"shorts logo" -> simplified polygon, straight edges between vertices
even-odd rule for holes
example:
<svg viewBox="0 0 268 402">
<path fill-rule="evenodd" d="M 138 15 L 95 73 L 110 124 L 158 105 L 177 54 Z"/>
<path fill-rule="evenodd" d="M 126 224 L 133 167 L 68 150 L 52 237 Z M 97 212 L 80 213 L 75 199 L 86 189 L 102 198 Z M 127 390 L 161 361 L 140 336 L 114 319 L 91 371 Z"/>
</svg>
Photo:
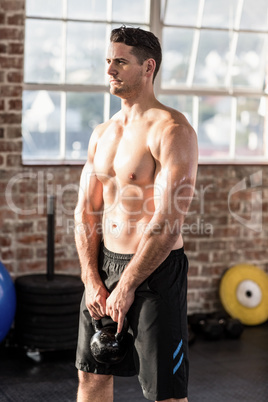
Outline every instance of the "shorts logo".
<svg viewBox="0 0 268 402">
<path fill-rule="evenodd" d="M 173 360 L 175 360 L 179 353 L 183 344 L 183 341 L 181 340 L 178 346 L 173 354 Z M 179 368 L 182 362 L 184 355 L 183 353 L 182 353 L 180 358 L 178 362 L 173 369 L 173 374 L 175 374 Z"/>
</svg>

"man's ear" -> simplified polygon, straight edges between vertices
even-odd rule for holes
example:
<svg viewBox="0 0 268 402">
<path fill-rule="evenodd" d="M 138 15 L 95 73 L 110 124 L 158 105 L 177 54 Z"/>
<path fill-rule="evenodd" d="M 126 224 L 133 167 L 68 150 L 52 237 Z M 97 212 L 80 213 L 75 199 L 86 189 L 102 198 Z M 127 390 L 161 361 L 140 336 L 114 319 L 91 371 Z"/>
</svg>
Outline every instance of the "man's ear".
<svg viewBox="0 0 268 402">
<path fill-rule="evenodd" d="M 148 76 L 152 75 L 153 74 L 155 70 L 156 64 L 155 60 L 151 58 L 151 59 L 146 60 L 146 72 Z"/>
</svg>

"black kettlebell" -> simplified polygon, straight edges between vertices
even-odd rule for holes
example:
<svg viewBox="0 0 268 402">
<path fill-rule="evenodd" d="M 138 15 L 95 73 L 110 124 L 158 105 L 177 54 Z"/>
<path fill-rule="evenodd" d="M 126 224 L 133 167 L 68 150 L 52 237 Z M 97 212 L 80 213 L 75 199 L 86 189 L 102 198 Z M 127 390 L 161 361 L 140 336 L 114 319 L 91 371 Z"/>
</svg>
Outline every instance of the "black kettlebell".
<svg viewBox="0 0 268 402">
<path fill-rule="evenodd" d="M 130 341 L 132 337 L 128 332 L 128 323 L 126 317 L 125 319 L 122 331 L 118 335 L 117 330 L 117 324 L 113 320 L 107 325 L 103 326 L 101 320 L 96 320 L 92 319 L 92 323 L 95 333 L 92 337 L 90 343 L 90 349 L 93 356 L 96 361 L 100 363 L 109 364 L 117 364 L 123 360 L 127 352 L 130 345 Z"/>
</svg>

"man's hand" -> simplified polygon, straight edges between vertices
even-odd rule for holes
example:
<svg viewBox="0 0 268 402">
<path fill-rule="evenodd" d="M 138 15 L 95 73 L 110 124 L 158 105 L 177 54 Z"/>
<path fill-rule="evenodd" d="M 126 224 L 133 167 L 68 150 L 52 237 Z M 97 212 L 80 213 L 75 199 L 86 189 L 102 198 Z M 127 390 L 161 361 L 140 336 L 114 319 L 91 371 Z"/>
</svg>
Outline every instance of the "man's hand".
<svg viewBox="0 0 268 402">
<path fill-rule="evenodd" d="M 117 332 L 120 333 L 123 327 L 124 320 L 126 315 L 134 300 L 135 295 L 135 291 L 127 291 L 121 288 L 119 283 L 111 293 L 109 297 L 107 298 L 106 303 L 106 314 L 111 317 L 114 321 L 118 323 Z"/>
<path fill-rule="evenodd" d="M 92 284 L 86 286 L 86 293 L 85 291 L 86 299 L 86 305 L 92 318 L 98 320 L 106 315 L 106 300 L 109 296 L 110 293 L 107 290 L 103 284 L 93 286 Z"/>
</svg>

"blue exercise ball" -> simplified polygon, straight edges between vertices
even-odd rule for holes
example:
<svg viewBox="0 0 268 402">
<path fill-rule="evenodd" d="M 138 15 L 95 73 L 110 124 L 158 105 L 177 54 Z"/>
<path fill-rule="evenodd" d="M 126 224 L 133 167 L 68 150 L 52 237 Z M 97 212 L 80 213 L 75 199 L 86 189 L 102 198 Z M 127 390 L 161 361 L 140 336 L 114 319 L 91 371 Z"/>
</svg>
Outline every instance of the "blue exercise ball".
<svg viewBox="0 0 268 402">
<path fill-rule="evenodd" d="M 14 319 L 16 310 L 16 296 L 15 287 L 11 277 L 8 271 L 0 261 L 0 343 L 5 337 L 10 329 Z"/>
</svg>

